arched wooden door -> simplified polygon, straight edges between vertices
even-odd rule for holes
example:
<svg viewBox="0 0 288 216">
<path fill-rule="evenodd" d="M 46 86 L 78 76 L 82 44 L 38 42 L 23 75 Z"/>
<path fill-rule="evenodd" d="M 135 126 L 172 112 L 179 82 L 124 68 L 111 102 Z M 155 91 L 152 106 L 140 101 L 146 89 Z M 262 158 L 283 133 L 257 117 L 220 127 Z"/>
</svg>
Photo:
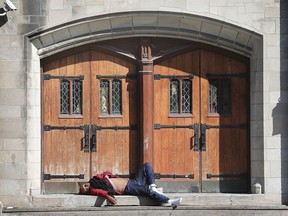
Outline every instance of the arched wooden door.
<svg viewBox="0 0 288 216">
<path fill-rule="evenodd" d="M 165 188 L 165 192 L 247 192 L 249 187 L 249 141 L 248 137 L 249 125 L 249 92 L 248 85 L 249 63 L 245 57 L 193 43 L 193 50 L 190 43 L 176 40 L 168 40 L 161 44 L 159 40 L 148 40 L 141 52 L 150 51 L 140 55 L 148 58 L 142 61 L 150 73 L 137 72 L 137 61 L 139 57 L 140 40 L 128 40 L 105 42 L 106 47 L 117 47 L 123 51 L 116 54 L 115 49 L 103 51 L 103 46 L 84 47 L 42 61 L 43 68 L 42 97 L 42 116 L 43 132 L 42 147 L 43 175 L 44 183 L 87 181 L 93 174 L 108 170 L 118 174 L 134 173 L 142 160 L 152 162 L 155 168 L 156 178 L 160 178 L 159 184 Z M 186 51 L 179 50 L 171 54 L 172 47 L 179 47 L 179 42 Z M 120 54 L 125 52 L 135 56 L 129 59 Z M 142 94 L 147 97 L 139 98 Z"/>
<path fill-rule="evenodd" d="M 238 56 L 228 55 L 223 52 L 210 51 L 202 49 L 198 49 L 161 60 L 154 65 L 154 99 L 155 103 L 154 116 L 155 123 L 154 128 L 154 162 L 156 172 L 169 174 L 174 180 L 164 178 L 161 182 L 167 191 L 198 192 L 248 192 L 249 164 L 248 115 L 249 94 L 248 87 L 248 63 L 246 59 Z"/>
<path fill-rule="evenodd" d="M 122 58 L 94 50 L 59 55 L 56 59 L 50 59 L 43 61 L 42 104 L 42 122 L 43 128 L 42 151 L 43 176 L 44 182 L 71 182 L 86 181 L 94 174 L 108 170 L 118 174 L 128 174 L 135 171 L 139 164 L 138 159 L 137 108 L 137 84 L 135 63 Z"/>
</svg>

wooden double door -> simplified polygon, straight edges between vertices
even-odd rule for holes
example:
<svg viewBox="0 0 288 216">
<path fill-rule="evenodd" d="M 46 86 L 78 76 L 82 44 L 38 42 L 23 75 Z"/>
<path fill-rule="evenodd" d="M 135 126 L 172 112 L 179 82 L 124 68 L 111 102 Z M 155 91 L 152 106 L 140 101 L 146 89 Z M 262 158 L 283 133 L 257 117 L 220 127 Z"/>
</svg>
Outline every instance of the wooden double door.
<svg viewBox="0 0 288 216">
<path fill-rule="evenodd" d="M 146 110 L 140 109 L 142 85 L 139 85 L 139 76 L 137 61 L 130 61 L 125 58 L 97 50 L 89 49 L 53 58 L 43 62 L 42 89 L 42 122 L 43 128 L 42 151 L 42 164 L 43 182 L 73 182 L 86 181 L 94 174 L 108 170 L 121 175 L 125 175 L 135 172 L 141 163 L 146 161 L 142 150 L 149 148 L 152 155 L 148 156 L 157 174 L 159 184 L 165 187 L 165 192 L 248 192 L 249 181 L 248 104 L 249 100 L 248 89 L 248 66 L 247 61 L 214 51 L 199 48 L 164 57 L 153 61 L 151 89 L 153 97 L 148 100 L 153 102 L 153 111 L 149 110 L 153 118 L 153 124 L 144 126 L 150 128 L 152 140 L 147 146 L 140 141 L 143 136 L 143 121 L 141 117 Z"/>
<path fill-rule="evenodd" d="M 154 96 L 155 106 L 154 119 L 155 123 L 154 130 L 154 163 L 156 171 L 168 173 L 176 173 L 173 185 L 168 181 L 163 183 L 172 191 L 213 192 L 247 192 L 249 187 L 249 173 L 248 106 L 249 96 L 247 82 L 248 70 L 247 63 L 218 52 L 202 49 L 180 54 L 156 63 L 154 67 L 154 73 L 159 78 L 154 81 Z M 186 179 L 182 177 L 186 174 Z"/>
<path fill-rule="evenodd" d="M 136 73 L 135 64 L 122 60 L 119 58 L 99 52 L 90 50 L 63 56 L 59 56 L 43 65 L 42 104 L 42 113 L 43 137 L 42 144 L 43 178 L 44 182 L 68 182 L 87 181 L 89 178 L 97 173 L 109 170 L 119 174 L 126 174 L 137 169 L 139 162 L 139 157 L 137 147 L 138 143 L 137 126 L 138 122 L 137 117 L 137 80 L 133 77 Z"/>
</svg>

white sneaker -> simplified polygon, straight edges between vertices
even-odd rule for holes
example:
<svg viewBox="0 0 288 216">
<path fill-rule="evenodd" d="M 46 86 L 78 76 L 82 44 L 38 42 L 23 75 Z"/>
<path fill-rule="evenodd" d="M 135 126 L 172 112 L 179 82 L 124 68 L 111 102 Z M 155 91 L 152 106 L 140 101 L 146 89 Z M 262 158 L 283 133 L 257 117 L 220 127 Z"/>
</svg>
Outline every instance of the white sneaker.
<svg viewBox="0 0 288 216">
<path fill-rule="evenodd" d="M 173 208 L 179 206 L 181 204 L 182 200 L 182 198 L 177 198 L 175 199 L 170 199 L 165 203 L 161 204 L 163 205 L 161 206 L 168 207 L 172 206 Z"/>
<path fill-rule="evenodd" d="M 161 194 L 159 195 L 164 195 L 165 197 L 165 194 L 159 190 L 157 189 L 159 188 L 154 187 L 150 189 L 156 193 Z"/>
<path fill-rule="evenodd" d="M 159 194 L 164 195 L 163 190 L 163 188 L 157 188 L 155 184 L 151 184 L 150 186 L 149 184 L 149 189 Z"/>
</svg>

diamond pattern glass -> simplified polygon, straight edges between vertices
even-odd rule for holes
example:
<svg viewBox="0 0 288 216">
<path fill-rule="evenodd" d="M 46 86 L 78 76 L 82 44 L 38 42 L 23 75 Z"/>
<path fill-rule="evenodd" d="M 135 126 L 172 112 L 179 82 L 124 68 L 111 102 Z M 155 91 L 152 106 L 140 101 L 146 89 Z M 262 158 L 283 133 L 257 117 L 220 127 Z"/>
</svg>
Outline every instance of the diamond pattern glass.
<svg viewBox="0 0 288 216">
<path fill-rule="evenodd" d="M 179 113 L 179 81 L 177 80 L 172 80 L 170 83 L 170 113 Z"/>
<path fill-rule="evenodd" d="M 191 92 L 192 90 L 191 85 L 191 81 L 189 80 L 183 80 L 182 83 L 182 113 L 191 113 L 191 103 L 192 105 L 191 98 L 191 94 L 192 96 Z"/>
<path fill-rule="evenodd" d="M 109 81 L 105 80 L 101 80 L 100 83 L 100 113 L 103 114 L 108 114 L 109 106 Z"/>
<path fill-rule="evenodd" d="M 119 80 L 114 80 L 112 83 L 112 114 L 121 114 L 121 81 Z"/>
<path fill-rule="evenodd" d="M 74 80 L 72 85 L 73 86 L 72 90 L 73 96 L 73 114 L 82 114 L 82 82 L 78 80 Z"/>
<path fill-rule="evenodd" d="M 66 80 L 62 80 L 64 81 L 60 81 L 60 114 L 70 114 L 70 82 Z"/>
<path fill-rule="evenodd" d="M 209 113 L 214 114 L 214 113 L 218 113 L 218 92 L 217 94 L 218 86 L 218 80 L 209 80 Z"/>
</svg>

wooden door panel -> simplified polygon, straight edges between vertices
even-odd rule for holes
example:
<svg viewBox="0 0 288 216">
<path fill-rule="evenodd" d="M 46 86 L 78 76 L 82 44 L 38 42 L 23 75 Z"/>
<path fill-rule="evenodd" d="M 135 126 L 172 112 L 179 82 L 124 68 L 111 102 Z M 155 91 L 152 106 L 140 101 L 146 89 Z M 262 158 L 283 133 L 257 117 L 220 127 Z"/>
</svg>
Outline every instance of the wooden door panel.
<svg viewBox="0 0 288 216">
<path fill-rule="evenodd" d="M 89 157 L 87 157 L 87 153 L 84 153 L 83 149 L 84 145 L 84 135 L 83 131 L 78 130 L 76 131 L 72 130 L 62 131 L 56 131 L 45 132 L 44 138 L 47 143 L 50 139 L 53 140 L 45 145 L 45 155 L 43 159 L 44 169 L 44 174 L 61 175 L 76 175 L 83 174 L 89 177 Z M 63 181 L 76 181 L 74 179 L 67 179 Z M 60 178 L 55 181 L 62 181 Z M 57 139 L 53 139 L 53 137 L 57 137 Z"/>
<path fill-rule="evenodd" d="M 247 64 L 239 60 L 209 51 L 201 50 L 201 109 L 201 121 L 202 125 L 207 125 L 206 134 L 206 148 L 201 152 L 202 158 L 202 192 L 247 192 L 248 184 L 248 148 L 248 114 L 247 109 L 249 99 L 247 85 Z M 231 84 L 230 90 L 231 94 L 230 102 L 231 108 L 229 113 L 209 113 L 209 83 L 209 79 L 217 79 L 218 81 L 222 79 L 228 80 Z M 218 91 L 223 87 L 218 86 Z M 219 93 L 218 97 L 222 96 Z"/>
<path fill-rule="evenodd" d="M 93 154 L 93 158 L 92 165 L 93 173 L 97 173 L 98 170 L 104 171 L 106 170 L 110 170 L 114 173 L 121 174 L 129 174 L 130 170 L 129 169 L 129 158 L 130 160 L 129 153 L 130 153 L 129 148 L 129 131 L 123 131 L 105 130 L 97 132 L 97 153 Z"/>
<path fill-rule="evenodd" d="M 44 130 L 43 135 L 43 174 L 60 175 L 75 175 L 84 174 L 84 176 L 89 176 L 89 157 L 84 150 L 85 141 L 84 138 L 85 132 L 80 129 L 69 129 L 69 127 L 79 127 L 89 123 L 89 77 L 90 73 L 89 64 L 89 53 L 87 52 L 76 54 L 61 58 L 45 65 L 43 69 L 43 76 L 49 75 L 53 77 L 49 79 L 44 79 L 43 84 L 43 105 L 42 111 L 43 121 L 42 121 Z M 82 82 L 82 114 L 80 115 L 66 114 L 64 115 L 60 113 L 60 83 L 64 76 L 70 76 L 74 77 L 80 75 L 84 76 L 84 80 Z M 48 181 L 79 181 L 79 179 L 52 179 Z M 50 130 L 47 126 L 51 126 Z M 57 129 L 54 127 L 61 127 Z"/>
<path fill-rule="evenodd" d="M 184 76 L 194 74 L 194 78 L 192 80 L 192 91 L 191 95 L 192 101 L 192 109 L 191 113 L 182 113 L 174 114 L 170 113 L 170 81 L 174 78 L 162 78 L 159 80 L 154 80 L 154 122 L 157 124 L 170 127 L 168 128 L 154 129 L 154 144 L 153 149 L 154 151 L 153 160 L 155 171 L 162 174 L 194 174 L 194 179 L 188 179 L 182 178 L 171 180 L 173 179 L 164 179 L 158 184 L 170 185 L 170 192 L 180 191 L 184 192 L 191 191 L 191 188 L 198 188 L 199 172 L 199 152 L 194 150 L 195 139 L 194 141 L 195 131 L 191 128 L 173 128 L 173 125 L 182 126 L 194 125 L 195 123 L 199 122 L 199 82 L 199 55 L 198 51 L 194 51 L 179 55 L 162 61 L 154 65 L 154 74 L 159 74 L 165 76 L 179 76 L 179 79 Z"/>
<path fill-rule="evenodd" d="M 101 78 L 96 78 L 96 76 L 129 76 L 137 73 L 134 63 L 128 62 L 120 58 L 99 52 L 93 51 L 91 54 L 92 82 L 91 113 L 91 123 L 105 128 L 97 131 L 97 151 L 92 153 L 92 174 L 110 170 L 115 173 L 120 174 L 127 174 L 135 172 L 139 164 L 139 150 L 137 130 L 131 129 L 117 129 L 112 127 L 122 127 L 137 126 L 138 121 L 137 114 L 137 80 L 130 78 L 118 78 L 121 82 L 121 93 L 122 99 L 121 114 L 102 114 L 99 105 L 100 82 Z M 106 77 L 105 80 L 115 80 L 115 78 L 108 78 Z M 110 130 L 106 128 L 110 126 Z"/>
<path fill-rule="evenodd" d="M 202 162 L 203 167 L 202 172 L 203 170 L 203 178 L 206 178 L 206 174 L 233 173 L 242 173 L 247 172 L 247 165 L 246 158 L 243 162 L 239 163 L 238 162 L 243 160 L 243 155 L 246 156 L 247 149 L 245 146 L 246 144 L 240 134 L 243 134 L 240 129 L 236 129 L 208 129 L 206 133 L 207 138 L 206 141 L 206 149 L 203 153 L 203 164 Z"/>
</svg>

